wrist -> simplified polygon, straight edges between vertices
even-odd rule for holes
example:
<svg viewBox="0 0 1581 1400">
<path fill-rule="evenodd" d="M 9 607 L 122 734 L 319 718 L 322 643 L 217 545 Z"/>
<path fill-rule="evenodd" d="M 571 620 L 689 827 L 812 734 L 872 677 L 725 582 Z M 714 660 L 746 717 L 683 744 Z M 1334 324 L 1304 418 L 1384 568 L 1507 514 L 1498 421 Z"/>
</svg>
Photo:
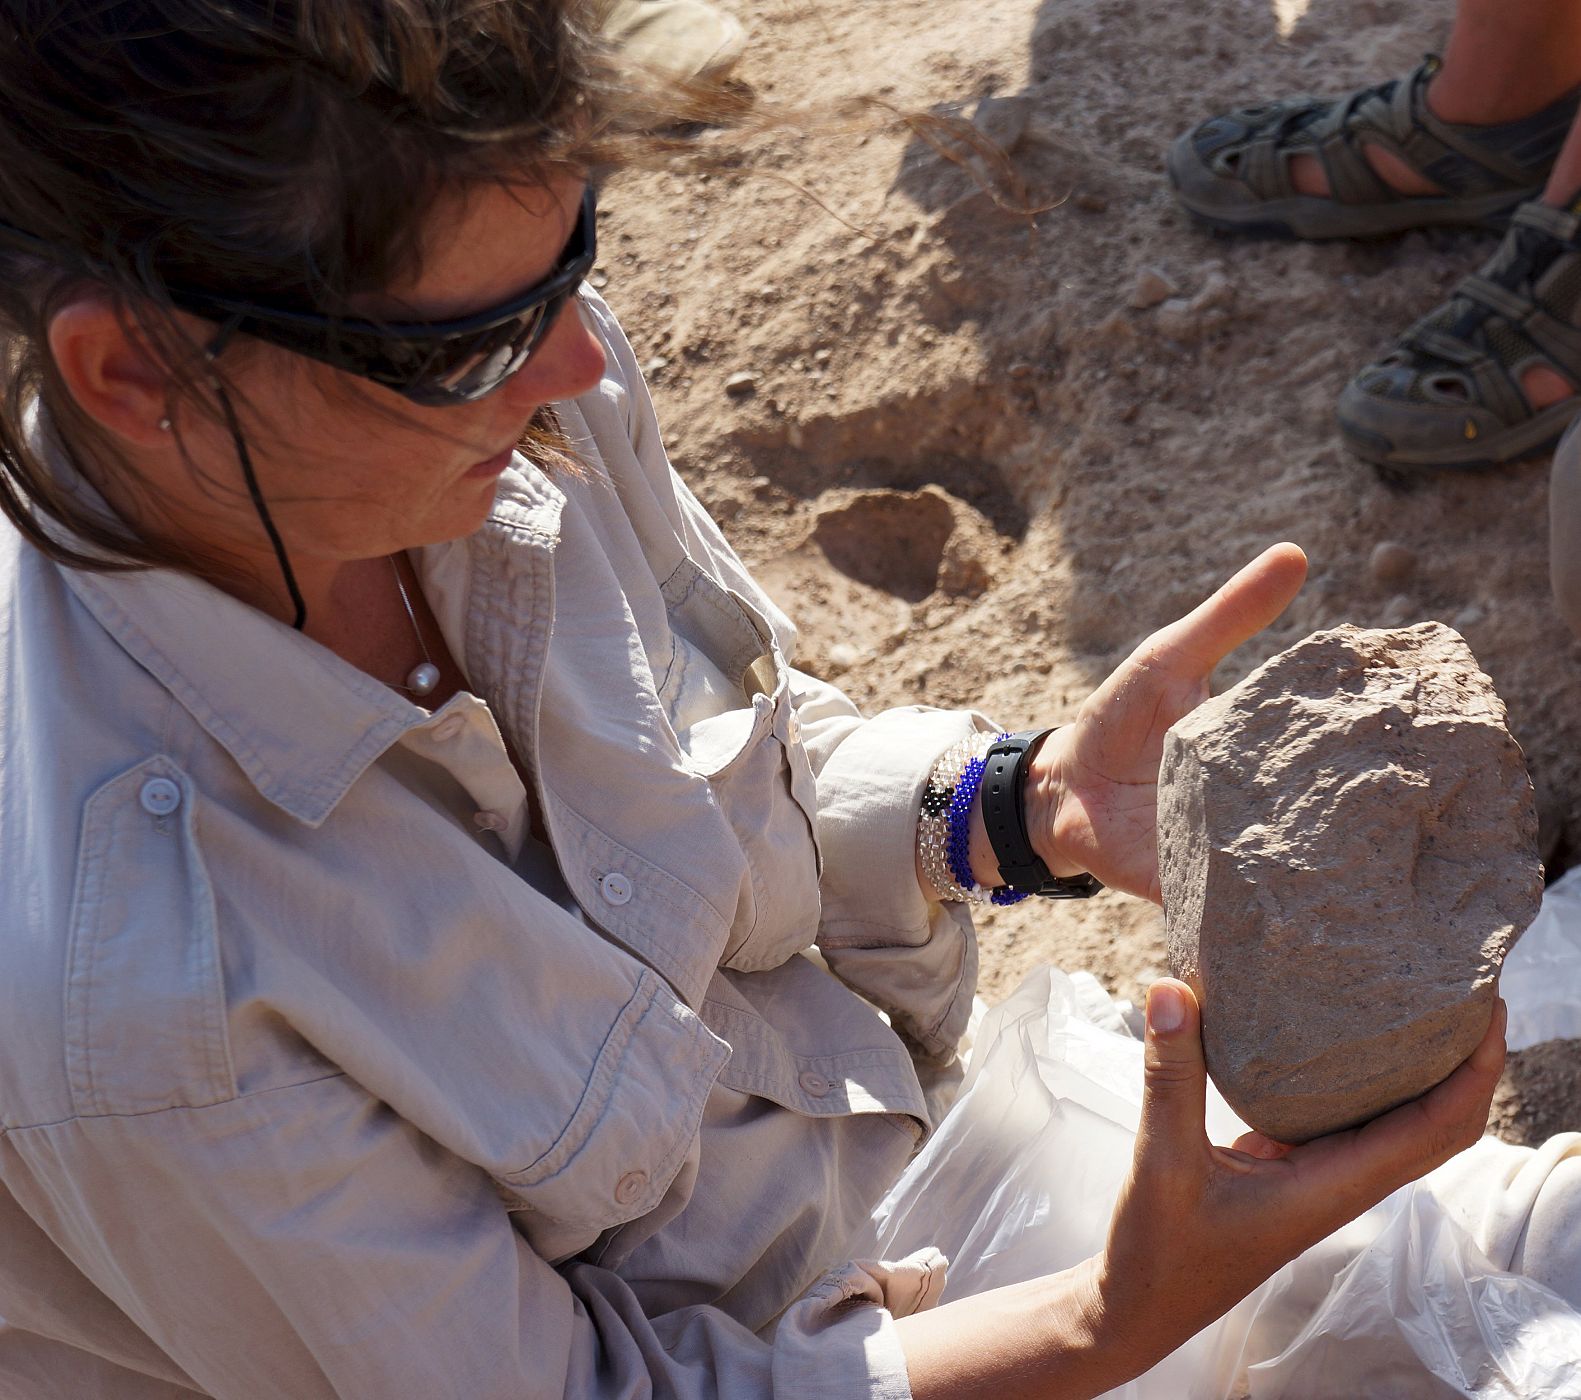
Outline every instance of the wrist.
<svg viewBox="0 0 1581 1400">
<path fill-rule="evenodd" d="M 1088 872 L 1088 864 L 1071 856 L 1070 829 L 1074 826 L 1075 804 L 1069 800 L 1069 785 L 1066 777 L 1075 732 L 1073 725 L 1050 732 L 1027 757 L 1024 800 L 1028 840 L 1055 878 L 1067 878 Z"/>
</svg>

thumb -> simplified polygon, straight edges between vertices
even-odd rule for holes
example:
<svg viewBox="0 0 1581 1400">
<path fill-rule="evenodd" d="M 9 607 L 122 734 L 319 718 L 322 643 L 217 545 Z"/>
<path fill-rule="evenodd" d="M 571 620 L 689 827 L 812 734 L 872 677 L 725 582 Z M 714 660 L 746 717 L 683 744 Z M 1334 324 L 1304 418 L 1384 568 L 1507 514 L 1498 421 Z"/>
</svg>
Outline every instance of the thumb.
<svg viewBox="0 0 1581 1400">
<path fill-rule="evenodd" d="M 1191 987 L 1176 979 L 1163 979 L 1150 986 L 1146 1002 L 1145 1078 L 1140 1133 L 1144 1157 L 1156 1152 L 1169 1153 L 1187 1142 L 1205 1139 L 1206 1070 L 1201 1041 L 1199 1008 Z"/>
</svg>

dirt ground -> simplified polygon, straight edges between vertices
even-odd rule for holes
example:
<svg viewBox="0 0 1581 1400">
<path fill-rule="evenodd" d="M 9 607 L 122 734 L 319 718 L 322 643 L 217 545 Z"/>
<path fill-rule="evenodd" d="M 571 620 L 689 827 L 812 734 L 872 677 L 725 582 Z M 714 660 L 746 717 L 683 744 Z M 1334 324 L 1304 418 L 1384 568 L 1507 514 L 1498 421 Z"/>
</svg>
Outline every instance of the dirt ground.
<svg viewBox="0 0 1581 1400">
<path fill-rule="evenodd" d="M 1546 463 L 1399 485 L 1346 455 L 1332 428 L 1332 403 L 1351 374 L 1492 249 L 1488 234 L 1438 233 L 1362 245 L 1229 241 L 1194 228 L 1171 202 L 1161 152 L 1183 126 L 1222 107 L 1297 91 L 1335 91 L 1405 71 L 1447 34 L 1450 0 L 1207 0 L 1183 9 L 1124 0 L 865 0 L 718 0 L 750 26 L 751 46 L 738 74 L 765 102 L 829 113 L 848 96 L 969 119 L 1009 151 L 1009 165 L 970 172 L 906 127 L 871 116 L 865 128 L 781 132 L 741 144 L 739 169 L 619 176 L 602 204 L 600 285 L 626 325 L 652 383 L 675 464 L 803 629 L 799 660 L 869 704 L 976 704 L 1010 727 L 1057 723 L 1151 629 L 1178 616 L 1267 543 L 1292 538 L 1309 552 L 1312 579 L 1285 619 L 1221 668 L 1220 687 L 1318 627 L 1441 619 L 1462 631 L 1505 698 L 1537 783 L 1550 865 L 1581 844 L 1581 651 L 1554 614 L 1547 589 Z M 1134 998 L 1163 968 L 1162 917 L 1150 905 L 1109 893 L 1085 904 L 1026 904 L 983 921 L 983 993 L 994 1000 L 1039 961 L 1090 969 L 1118 996 Z M 1513 1136 L 1581 1125 L 1575 1045 L 1514 1065 L 1494 1120 Z"/>
</svg>

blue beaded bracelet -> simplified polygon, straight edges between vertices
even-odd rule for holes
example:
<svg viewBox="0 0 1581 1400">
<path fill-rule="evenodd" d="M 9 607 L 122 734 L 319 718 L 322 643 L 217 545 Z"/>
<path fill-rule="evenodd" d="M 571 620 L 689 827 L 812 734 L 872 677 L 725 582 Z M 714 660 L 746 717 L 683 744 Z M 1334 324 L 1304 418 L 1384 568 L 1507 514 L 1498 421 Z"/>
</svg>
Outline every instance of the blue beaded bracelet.
<svg viewBox="0 0 1581 1400">
<path fill-rule="evenodd" d="M 970 856 L 970 812 L 986 770 L 985 758 L 975 756 L 965 764 L 954 786 L 949 808 L 947 855 L 951 873 L 957 884 L 970 891 L 978 891 L 972 870 Z M 1029 897 L 1026 893 L 1004 888 L 997 888 L 988 892 L 990 900 L 994 905 L 1011 905 Z"/>
</svg>

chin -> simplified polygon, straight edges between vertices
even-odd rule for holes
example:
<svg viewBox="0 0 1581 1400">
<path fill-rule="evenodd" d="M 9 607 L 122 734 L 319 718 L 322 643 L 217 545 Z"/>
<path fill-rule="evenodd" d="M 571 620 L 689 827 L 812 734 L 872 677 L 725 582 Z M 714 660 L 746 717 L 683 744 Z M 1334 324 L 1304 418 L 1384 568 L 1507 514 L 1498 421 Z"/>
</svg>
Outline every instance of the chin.
<svg viewBox="0 0 1581 1400">
<path fill-rule="evenodd" d="M 468 490 L 456 494 L 466 499 L 446 503 L 450 508 L 444 512 L 442 520 L 435 520 L 436 529 L 443 531 L 431 541 L 435 543 L 462 538 L 473 533 L 485 523 L 493 509 L 499 486 L 499 477 L 483 482 L 467 482 Z"/>
</svg>

